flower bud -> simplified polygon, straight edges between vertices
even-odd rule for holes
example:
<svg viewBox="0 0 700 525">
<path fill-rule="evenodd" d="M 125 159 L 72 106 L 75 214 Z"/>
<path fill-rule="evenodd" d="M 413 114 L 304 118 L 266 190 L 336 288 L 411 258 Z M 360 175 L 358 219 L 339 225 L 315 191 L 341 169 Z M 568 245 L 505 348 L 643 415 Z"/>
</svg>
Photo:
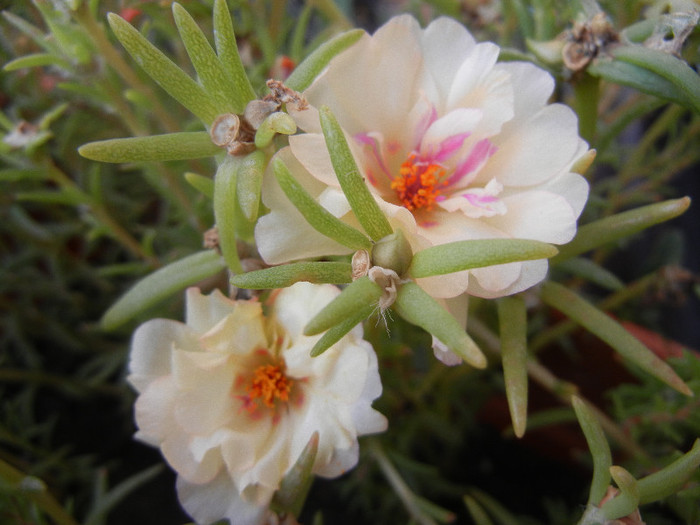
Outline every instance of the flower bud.
<svg viewBox="0 0 700 525">
<path fill-rule="evenodd" d="M 395 232 L 380 239 L 375 245 L 372 250 L 372 261 L 373 265 L 388 269 L 394 270 L 399 276 L 403 276 L 410 266 L 413 256 L 413 252 L 409 244 L 401 230 L 397 229 Z"/>
</svg>

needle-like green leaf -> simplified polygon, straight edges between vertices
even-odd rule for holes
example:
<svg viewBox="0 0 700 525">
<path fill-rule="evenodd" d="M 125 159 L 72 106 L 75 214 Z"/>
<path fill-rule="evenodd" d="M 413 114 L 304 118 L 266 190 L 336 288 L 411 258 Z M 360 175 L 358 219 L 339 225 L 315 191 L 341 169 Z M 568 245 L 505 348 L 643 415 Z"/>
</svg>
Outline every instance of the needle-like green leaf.
<svg viewBox="0 0 700 525">
<path fill-rule="evenodd" d="M 273 171 L 284 193 L 296 207 L 310 225 L 319 232 L 343 245 L 355 250 L 371 248 L 371 243 L 367 237 L 359 231 L 343 222 L 334 216 L 319 204 L 303 187 L 294 177 L 281 159 L 274 159 L 273 164 Z"/>
<path fill-rule="evenodd" d="M 446 274 L 469 269 L 489 266 L 511 262 L 550 258 L 557 254 L 557 249 L 549 244 L 538 241 L 521 239 L 480 239 L 448 243 L 427 248 L 414 254 L 409 272 L 414 278 L 419 278 Z"/>
<path fill-rule="evenodd" d="M 402 283 L 398 291 L 396 300 L 392 308 L 407 321 L 422 328 L 434 336 L 470 365 L 479 368 L 485 368 L 487 363 L 485 356 L 457 320 L 434 299 L 413 282 Z"/>
<path fill-rule="evenodd" d="M 514 296 L 501 298 L 498 303 L 499 328 L 501 347 L 501 353 L 505 384 L 506 394 L 515 435 L 519 437 L 524 436 L 527 422 L 528 388 L 527 369 L 527 322 L 525 301 L 520 297 Z"/>
<path fill-rule="evenodd" d="M 700 113 L 700 76 L 685 62 L 669 53 L 639 45 L 618 46 L 611 50 L 611 54 L 618 60 L 646 69 L 658 75 L 669 82 L 680 92 L 687 102 L 686 106 Z"/>
<path fill-rule="evenodd" d="M 263 152 L 259 150 L 255 150 L 244 157 L 240 165 L 237 180 L 237 192 L 239 205 L 244 217 L 249 221 L 255 221 L 258 216 L 263 176 L 265 170 L 267 158 Z"/>
<path fill-rule="evenodd" d="M 368 188 L 364 179 L 357 166 L 342 129 L 328 107 L 324 106 L 320 111 L 320 117 L 321 125 L 334 170 L 344 193 L 357 219 L 372 240 L 376 241 L 394 232 Z"/>
<path fill-rule="evenodd" d="M 310 353 L 311 357 L 316 357 L 324 352 L 348 333 L 356 326 L 370 316 L 376 308 L 376 305 L 368 304 L 360 307 L 349 313 L 349 315 L 336 325 L 327 330 L 312 348 Z"/>
<path fill-rule="evenodd" d="M 304 330 L 305 335 L 315 335 L 325 331 L 341 323 L 348 318 L 353 316 L 360 310 L 371 308 L 370 312 L 376 307 L 382 294 L 381 288 L 375 283 L 365 276 L 354 281 L 350 284 L 332 301 L 312 319 L 308 322 Z"/>
<path fill-rule="evenodd" d="M 350 263 L 338 262 L 298 262 L 249 272 L 236 275 L 231 278 L 231 283 L 235 286 L 246 289 L 270 289 L 287 287 L 297 282 L 302 281 L 317 283 L 342 284 L 352 282 L 352 269 Z"/>
<path fill-rule="evenodd" d="M 78 150 L 79 154 L 86 158 L 97 161 L 113 163 L 182 160 L 201 158 L 214 156 L 222 152 L 221 148 L 212 143 L 210 136 L 207 132 L 181 132 L 140 137 L 119 138 L 93 142 L 81 146 Z"/>
<path fill-rule="evenodd" d="M 237 208 L 236 185 L 237 176 L 241 161 L 238 157 L 227 156 L 219 166 L 214 179 L 214 213 L 219 236 L 219 246 L 225 261 L 234 273 L 243 273 L 239 258 L 237 248 L 236 221 Z"/>
<path fill-rule="evenodd" d="M 683 198 L 670 200 L 645 206 L 617 214 L 585 225 L 580 227 L 575 238 L 569 244 L 559 247 L 559 254 L 550 260 L 553 265 L 603 245 L 613 242 L 641 231 L 649 227 L 671 219 L 680 215 L 686 211 L 690 204 L 690 198 L 684 196 Z"/>
<path fill-rule="evenodd" d="M 290 88 L 296 91 L 302 91 L 309 87 L 313 81 L 323 70 L 327 66 L 331 59 L 349 47 L 360 39 L 365 32 L 359 29 L 354 29 L 338 35 L 320 46 L 298 65 L 284 83 Z"/>
<path fill-rule="evenodd" d="M 697 472 L 700 467 L 700 439 L 696 439 L 691 450 L 664 468 L 637 481 L 639 492 L 640 505 L 663 499 L 681 490 L 691 475 Z"/>
<path fill-rule="evenodd" d="M 114 13 L 109 13 L 108 18 L 109 24 L 119 40 L 133 58 L 144 70 L 155 81 L 168 93 L 207 125 L 211 124 L 219 114 L 216 102 L 202 87 L 152 44 L 130 24 Z"/>
<path fill-rule="evenodd" d="M 213 16 L 214 36 L 215 44 L 218 57 L 223 67 L 233 84 L 236 98 L 242 102 L 244 108 L 248 101 L 253 100 L 256 96 L 240 58 L 231 17 L 226 0 L 216 0 L 214 4 Z"/>
<path fill-rule="evenodd" d="M 549 281 L 542 285 L 540 296 L 543 301 L 550 306 L 560 311 L 614 348 L 621 356 L 631 361 L 648 373 L 658 378 L 676 390 L 686 395 L 693 396 L 692 392 L 672 368 L 627 331 L 618 322 L 572 291 L 560 284 Z"/>
<path fill-rule="evenodd" d="M 593 460 L 593 476 L 588 501 L 588 505 L 599 505 L 606 492 L 609 485 L 611 477 L 609 468 L 612 466 L 612 456 L 609 446 L 602 428 L 593 411 L 591 411 L 584 401 L 576 396 L 572 396 L 572 403 L 576 416 L 583 431 Z"/>
<path fill-rule="evenodd" d="M 106 311 L 101 320 L 101 327 L 106 330 L 114 330 L 134 317 L 178 291 L 183 289 L 217 273 L 225 268 L 225 262 L 217 252 L 213 250 L 196 253 L 174 262 L 157 270 L 138 282 L 111 307 Z"/>
<path fill-rule="evenodd" d="M 179 3 L 172 3 L 172 10 L 174 19 L 188 55 L 194 67 L 200 82 L 206 91 L 216 103 L 218 114 L 231 113 L 242 113 L 249 99 L 245 96 L 237 92 L 237 87 L 227 73 L 203 32 L 189 13 Z"/>
<path fill-rule="evenodd" d="M 639 491 L 636 480 L 625 468 L 618 466 L 611 466 L 609 470 L 612 477 L 615 481 L 620 491 L 614 498 L 608 501 L 601 506 L 601 510 L 604 516 L 609 520 L 615 520 L 627 516 L 635 511 L 639 505 Z"/>
</svg>

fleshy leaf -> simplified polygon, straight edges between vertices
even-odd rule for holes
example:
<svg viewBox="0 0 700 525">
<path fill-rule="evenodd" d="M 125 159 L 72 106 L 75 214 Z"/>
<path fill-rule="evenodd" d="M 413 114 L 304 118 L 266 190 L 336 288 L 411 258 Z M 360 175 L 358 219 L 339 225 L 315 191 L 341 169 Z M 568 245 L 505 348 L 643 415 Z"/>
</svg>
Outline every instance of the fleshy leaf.
<svg viewBox="0 0 700 525">
<path fill-rule="evenodd" d="M 249 272 L 236 275 L 231 278 L 231 283 L 235 286 L 246 289 L 270 289 L 287 287 L 297 282 L 302 281 L 317 283 L 341 284 L 352 282 L 352 269 L 350 263 L 338 262 L 298 262 Z"/>
<path fill-rule="evenodd" d="M 255 135 L 255 145 L 259 148 L 265 148 L 271 143 L 275 135 L 279 133 L 287 135 L 294 134 L 297 130 L 296 124 L 293 119 L 289 114 L 282 112 L 274 112 L 265 119 L 258 128 Z"/>
<path fill-rule="evenodd" d="M 564 286 L 553 282 L 549 281 L 542 285 L 540 296 L 545 303 L 563 313 L 568 317 L 607 343 L 623 357 L 631 361 L 648 373 L 656 377 L 683 394 L 693 396 L 692 392 L 688 387 L 669 365 L 657 356 L 616 321 L 593 305 Z"/>
<path fill-rule="evenodd" d="M 86 158 L 97 161 L 115 163 L 153 161 L 183 160 L 210 157 L 221 153 L 222 149 L 212 143 L 210 136 L 207 132 L 181 132 L 140 137 L 119 138 L 93 142 L 81 146 L 78 150 L 79 154 Z"/>
<path fill-rule="evenodd" d="M 316 357 L 321 354 L 337 342 L 357 325 L 369 317 L 376 308 L 376 304 L 367 304 L 359 307 L 351 312 L 339 323 L 327 330 L 311 349 L 310 353 L 311 357 Z"/>
<path fill-rule="evenodd" d="M 674 102 L 682 106 L 690 107 L 690 102 L 683 92 L 674 86 L 670 81 L 651 71 L 633 64 L 617 60 L 609 61 L 601 60 L 590 64 L 587 69 L 588 73 L 601 78 L 609 82 L 631 87 L 643 93 L 649 94 L 664 100 Z"/>
<path fill-rule="evenodd" d="M 209 250 L 190 255 L 157 270 L 138 282 L 112 306 L 106 311 L 101 320 L 101 327 L 106 330 L 114 330 L 126 322 L 174 293 L 215 274 L 225 268 L 225 263 L 219 254 L 213 250 Z"/>
<path fill-rule="evenodd" d="M 109 23 L 116 36 L 129 53 L 151 78 L 155 81 L 168 93 L 207 125 L 211 124 L 219 114 L 215 100 L 195 81 L 151 43 L 137 30 L 122 18 L 113 13 L 109 13 L 108 18 Z"/>
<path fill-rule="evenodd" d="M 214 193 L 214 182 L 211 178 L 191 172 L 186 172 L 184 175 L 185 180 L 193 187 L 208 198 L 213 199 Z"/>
<path fill-rule="evenodd" d="M 365 32 L 359 29 L 354 29 L 338 35 L 320 46 L 295 68 L 291 75 L 285 81 L 286 86 L 293 90 L 301 92 L 308 88 L 316 77 L 320 74 L 330 61 L 334 57 L 349 47 L 360 39 Z"/>
<path fill-rule="evenodd" d="M 239 54 L 231 17 L 226 0 L 216 0 L 214 4 L 213 16 L 214 38 L 218 58 L 234 87 L 234 92 L 232 96 L 241 101 L 244 108 L 248 101 L 253 100 L 256 96 L 242 63 Z"/>
<path fill-rule="evenodd" d="M 236 222 L 237 207 L 236 182 L 238 171 L 240 167 L 240 158 L 236 157 L 226 156 L 218 168 L 214 180 L 214 213 L 219 236 L 219 246 L 223 256 L 230 269 L 235 273 L 242 273 L 237 247 Z"/>
<path fill-rule="evenodd" d="M 437 338 L 451 350 L 469 364 L 477 368 L 485 368 L 487 363 L 486 358 L 476 344 L 465 331 L 456 319 L 433 298 L 413 282 L 407 282 L 400 286 L 393 309 L 407 321 L 422 328 Z"/>
<path fill-rule="evenodd" d="M 3 66 L 3 70 L 9 72 L 25 68 L 49 66 L 54 66 L 65 69 L 69 69 L 70 65 L 67 61 L 60 57 L 50 53 L 36 53 L 17 58 L 8 62 Z"/>
<path fill-rule="evenodd" d="M 376 241 L 392 233 L 392 228 L 368 188 L 357 166 L 342 129 L 328 107 L 324 106 L 320 111 L 320 117 L 321 125 L 334 170 L 343 191 L 357 219 L 372 240 Z"/>
<path fill-rule="evenodd" d="M 614 215 L 579 227 L 576 237 L 569 244 L 559 247 L 559 254 L 551 259 L 551 264 L 556 264 L 608 243 L 613 242 L 641 231 L 649 227 L 674 218 L 685 212 L 691 203 L 690 198 L 684 196 L 683 198 L 670 200 L 641 207 Z"/>
<path fill-rule="evenodd" d="M 639 491 L 636 480 L 625 468 L 618 466 L 611 466 L 609 470 L 611 475 L 618 486 L 620 491 L 614 498 L 608 501 L 601 506 L 602 513 L 607 519 L 612 520 L 627 516 L 635 511 L 639 505 Z"/>
<path fill-rule="evenodd" d="M 366 276 L 358 279 L 350 284 L 332 301 L 312 319 L 308 323 L 304 329 L 304 335 L 315 335 L 325 331 L 351 317 L 359 310 L 371 307 L 372 311 L 376 307 L 382 294 L 381 288 Z"/>
<path fill-rule="evenodd" d="M 690 476 L 697 472 L 700 467 L 700 439 L 696 439 L 691 450 L 661 470 L 647 476 L 638 481 L 637 484 L 639 491 L 640 504 L 645 504 L 665 498 L 680 491 Z"/>
<path fill-rule="evenodd" d="M 572 396 L 572 404 L 578 420 L 583 432 L 593 460 L 593 476 L 588 501 L 588 505 L 599 505 L 602 499 L 605 495 L 611 479 L 609 468 L 612 466 L 612 458 L 610 449 L 604 433 L 595 415 L 589 408 L 583 400 L 575 396 Z"/>
<path fill-rule="evenodd" d="M 604 288 L 613 291 L 618 291 L 624 288 L 624 283 L 610 271 L 589 259 L 580 257 L 575 257 L 564 261 L 557 265 L 557 270 L 562 270 L 574 276 L 579 277 Z"/>
<path fill-rule="evenodd" d="M 499 330 L 500 336 L 502 361 L 506 393 L 515 435 L 519 437 L 524 436 L 527 420 L 528 391 L 527 366 L 527 322 L 525 301 L 520 297 L 514 296 L 501 298 L 498 302 Z"/>
<path fill-rule="evenodd" d="M 271 508 L 280 514 L 287 513 L 293 516 L 298 516 L 301 511 L 309 489 L 314 478 L 312 470 L 317 456 L 319 443 L 319 434 L 316 430 L 312 435 L 304 449 L 290 470 L 285 475 L 280 484 L 279 488 L 275 493 L 271 504 Z"/>
<path fill-rule="evenodd" d="M 237 88 L 233 83 L 203 32 L 188 12 L 179 3 L 172 3 L 172 10 L 174 19 L 188 55 L 194 67 L 200 82 L 206 91 L 215 102 L 219 114 L 232 113 L 242 113 L 249 99 L 240 96 L 237 92 Z"/>
<path fill-rule="evenodd" d="M 480 239 L 453 242 L 430 247 L 416 253 L 413 257 L 409 272 L 414 278 L 419 278 L 446 274 L 465 270 L 518 261 L 523 261 L 550 258 L 558 253 L 556 248 L 549 244 L 538 241 L 521 239 Z"/>
<path fill-rule="evenodd" d="M 339 220 L 319 204 L 303 187 L 293 176 L 281 159 L 274 159 L 273 164 L 273 171 L 283 191 L 312 227 L 324 235 L 352 249 L 370 249 L 371 243 L 361 232 Z"/>
<path fill-rule="evenodd" d="M 660 50 L 636 45 L 620 46 L 612 49 L 611 54 L 618 60 L 644 68 L 658 75 L 672 84 L 682 95 L 688 101 L 685 105 L 696 112 L 700 112 L 700 76 L 684 61 L 670 54 Z"/>
<path fill-rule="evenodd" d="M 237 192 L 239 205 L 244 217 L 249 221 L 255 221 L 258 216 L 262 183 L 267 159 L 264 153 L 260 150 L 256 150 L 244 157 L 240 164 L 237 179 Z"/>
</svg>

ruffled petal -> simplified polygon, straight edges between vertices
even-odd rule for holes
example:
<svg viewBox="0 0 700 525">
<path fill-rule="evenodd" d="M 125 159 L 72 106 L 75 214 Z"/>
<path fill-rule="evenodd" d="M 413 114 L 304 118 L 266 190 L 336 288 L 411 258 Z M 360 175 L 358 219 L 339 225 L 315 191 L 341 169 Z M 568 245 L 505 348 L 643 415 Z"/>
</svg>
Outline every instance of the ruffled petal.
<svg viewBox="0 0 700 525">
<path fill-rule="evenodd" d="M 189 327 L 176 321 L 161 319 L 153 319 L 139 326 L 134 333 L 132 338 L 129 365 L 129 375 L 128 380 L 137 391 L 141 392 L 155 379 L 169 373 L 171 369 L 171 353 L 173 347 L 182 348 L 190 348 L 198 346 L 195 332 Z"/>
<path fill-rule="evenodd" d="M 576 216 L 570 203 L 562 196 L 555 193 L 544 191 L 525 191 L 503 198 L 504 203 L 508 211 L 503 215 L 496 215 L 484 220 L 493 226 L 505 232 L 510 236 L 514 238 L 537 240 L 557 244 L 565 244 L 572 239 L 576 231 Z"/>
<path fill-rule="evenodd" d="M 262 525 L 268 512 L 267 506 L 272 497 L 270 493 L 266 503 L 262 504 L 246 501 L 242 498 L 236 487 L 226 473 L 223 472 L 213 480 L 205 484 L 193 484 L 178 476 L 176 487 L 179 500 L 187 513 L 195 520 L 198 525 L 207 525 L 227 517 L 232 525 Z"/>
<path fill-rule="evenodd" d="M 199 289 L 195 287 L 187 288 L 186 295 L 186 324 L 196 332 L 202 334 L 215 325 L 225 317 L 233 312 L 235 306 L 235 302 L 224 296 L 219 290 L 215 290 L 209 295 L 203 295 Z"/>
<path fill-rule="evenodd" d="M 543 108 L 528 120 L 491 139 L 498 146 L 498 150 L 481 170 L 478 181 L 486 181 L 496 178 L 505 186 L 520 187 L 543 183 L 562 172 L 572 161 L 578 150 L 579 140 L 577 129 L 577 117 L 571 109 L 558 103 Z"/>
</svg>

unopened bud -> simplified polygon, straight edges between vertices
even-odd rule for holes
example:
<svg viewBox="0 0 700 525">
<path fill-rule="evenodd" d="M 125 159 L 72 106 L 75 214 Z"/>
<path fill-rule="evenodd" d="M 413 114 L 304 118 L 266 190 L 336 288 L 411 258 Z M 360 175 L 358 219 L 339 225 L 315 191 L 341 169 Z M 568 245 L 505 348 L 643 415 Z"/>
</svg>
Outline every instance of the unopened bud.
<svg viewBox="0 0 700 525">
<path fill-rule="evenodd" d="M 413 253 L 410 245 L 399 228 L 395 232 L 379 240 L 372 249 L 372 264 L 395 271 L 398 276 L 403 276 L 409 268 L 413 257 Z"/>
</svg>

